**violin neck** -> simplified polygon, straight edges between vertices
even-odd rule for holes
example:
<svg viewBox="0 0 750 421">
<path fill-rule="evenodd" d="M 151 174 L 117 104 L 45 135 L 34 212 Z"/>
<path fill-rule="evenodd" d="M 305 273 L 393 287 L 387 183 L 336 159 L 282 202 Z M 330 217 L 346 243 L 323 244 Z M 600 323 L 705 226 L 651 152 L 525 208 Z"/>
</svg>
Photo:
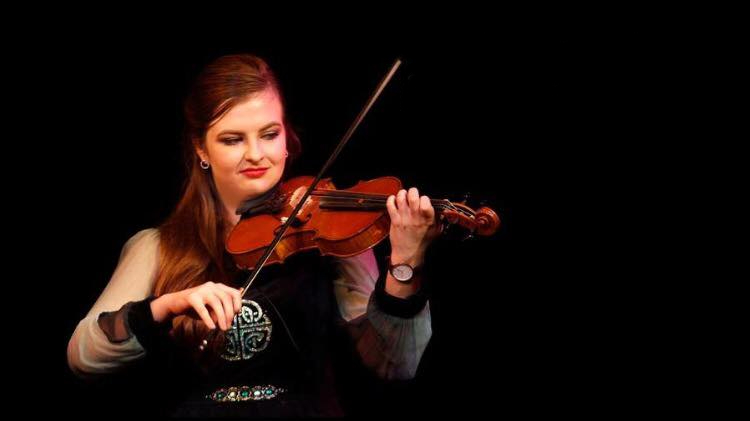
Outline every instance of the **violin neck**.
<svg viewBox="0 0 750 421">
<path fill-rule="evenodd" d="M 321 189 L 313 192 L 312 195 L 318 197 L 319 201 L 319 207 L 323 209 L 376 211 L 386 209 L 386 204 L 388 195 L 369 193 L 361 193 L 339 190 L 327 190 Z M 439 212 L 452 206 L 450 201 L 442 199 L 431 199 L 430 201 L 434 209 Z"/>
</svg>

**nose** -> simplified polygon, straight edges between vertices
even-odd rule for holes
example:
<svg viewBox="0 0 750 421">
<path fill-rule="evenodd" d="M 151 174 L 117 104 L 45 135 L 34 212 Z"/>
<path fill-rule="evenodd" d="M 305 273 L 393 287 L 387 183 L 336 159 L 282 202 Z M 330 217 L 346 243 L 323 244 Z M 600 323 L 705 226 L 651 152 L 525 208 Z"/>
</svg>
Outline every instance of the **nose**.
<svg viewBox="0 0 750 421">
<path fill-rule="evenodd" d="M 244 156 L 245 159 L 251 162 L 255 163 L 259 163 L 263 159 L 264 155 L 262 150 L 257 139 L 250 139 L 247 144 L 247 147 Z"/>
</svg>

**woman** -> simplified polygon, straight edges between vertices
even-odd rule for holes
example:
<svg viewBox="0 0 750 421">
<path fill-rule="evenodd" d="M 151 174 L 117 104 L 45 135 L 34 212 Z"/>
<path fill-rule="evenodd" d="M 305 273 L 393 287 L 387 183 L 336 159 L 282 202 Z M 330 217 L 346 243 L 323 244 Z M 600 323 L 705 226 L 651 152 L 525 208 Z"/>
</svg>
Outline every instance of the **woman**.
<svg viewBox="0 0 750 421">
<path fill-rule="evenodd" d="M 124 369 L 147 357 L 162 358 L 181 368 L 180 392 L 173 395 L 176 415 L 338 415 L 342 413 L 331 378 L 331 339 L 337 325 L 347 331 L 362 363 L 382 379 L 412 379 L 431 334 L 429 307 L 421 287 L 420 270 L 426 249 L 439 230 L 429 198 L 410 188 L 388 198 L 387 207 L 390 218 L 390 265 L 377 263 L 372 249 L 355 257 L 334 259 L 312 252 L 295 254 L 283 264 L 266 267 L 242 301 L 240 289 L 244 274 L 237 271 L 223 247 L 230 231 L 240 218 L 236 211 L 249 200 L 262 198 L 283 180 L 287 162 L 300 155 L 300 143 L 286 120 L 281 93 L 276 79 L 264 60 L 248 54 L 219 57 L 200 74 L 185 104 L 187 162 L 190 169 L 185 191 L 175 210 L 159 228 L 140 231 L 126 242 L 111 280 L 85 318 L 78 325 L 68 344 L 68 366 L 81 378 L 97 377 Z M 224 332 L 208 351 L 199 352 L 199 346 L 213 328 Z"/>
</svg>

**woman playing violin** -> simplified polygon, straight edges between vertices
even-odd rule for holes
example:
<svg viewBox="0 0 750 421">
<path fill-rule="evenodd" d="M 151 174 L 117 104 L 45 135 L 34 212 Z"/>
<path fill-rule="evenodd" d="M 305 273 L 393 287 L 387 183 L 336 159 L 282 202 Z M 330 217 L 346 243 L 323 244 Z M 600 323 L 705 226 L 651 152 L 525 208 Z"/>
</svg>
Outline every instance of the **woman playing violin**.
<svg viewBox="0 0 750 421">
<path fill-rule="evenodd" d="M 173 212 L 159 227 L 140 231 L 127 241 L 109 283 L 86 316 L 78 324 L 67 346 L 69 368 L 81 378 L 96 378 L 124 370 L 144 359 L 165 354 L 186 367 L 186 376 L 170 410 L 176 415 L 342 415 L 331 373 L 331 336 L 337 328 L 347 332 L 360 362 L 382 380 L 412 379 L 431 336 L 430 313 L 421 278 L 425 250 L 439 231 L 431 201 L 414 187 L 388 197 L 390 264 L 377 261 L 371 249 L 352 257 L 336 258 L 305 251 L 289 258 L 282 264 L 268 266 L 242 298 L 243 275 L 225 251 L 225 243 L 233 227 L 241 220 L 236 211 L 246 201 L 263 196 L 283 180 L 289 163 L 301 153 L 300 142 L 287 121 L 280 86 L 265 61 L 252 55 L 231 55 L 214 60 L 198 77 L 185 102 L 187 179 L 185 190 Z M 199 351 L 199 344 L 215 329 L 220 330 L 218 345 L 207 351 Z"/>
</svg>

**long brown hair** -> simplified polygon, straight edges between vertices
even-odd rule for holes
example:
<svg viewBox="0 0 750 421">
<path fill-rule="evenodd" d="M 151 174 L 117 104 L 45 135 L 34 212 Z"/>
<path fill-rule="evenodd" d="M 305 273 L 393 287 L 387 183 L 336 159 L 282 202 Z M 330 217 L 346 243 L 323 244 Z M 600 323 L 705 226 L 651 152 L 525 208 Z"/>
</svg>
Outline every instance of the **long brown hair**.
<svg viewBox="0 0 750 421">
<path fill-rule="evenodd" d="M 230 283 L 235 275 L 235 269 L 224 248 L 224 239 L 230 227 L 224 215 L 224 207 L 218 194 L 211 171 L 205 171 L 200 168 L 195 146 L 204 147 L 208 128 L 234 106 L 252 96 L 270 88 L 274 89 L 283 103 L 281 91 L 275 76 L 266 62 L 261 58 L 247 54 L 222 56 L 208 65 L 196 79 L 186 99 L 184 107 L 185 122 L 184 151 L 188 175 L 182 196 L 173 212 L 159 228 L 160 238 L 160 258 L 154 294 L 158 296 L 163 294 L 182 290 L 202 284 L 208 281 Z M 289 159 L 294 160 L 301 151 L 299 140 L 289 124 L 285 113 L 284 121 Z"/>
</svg>

